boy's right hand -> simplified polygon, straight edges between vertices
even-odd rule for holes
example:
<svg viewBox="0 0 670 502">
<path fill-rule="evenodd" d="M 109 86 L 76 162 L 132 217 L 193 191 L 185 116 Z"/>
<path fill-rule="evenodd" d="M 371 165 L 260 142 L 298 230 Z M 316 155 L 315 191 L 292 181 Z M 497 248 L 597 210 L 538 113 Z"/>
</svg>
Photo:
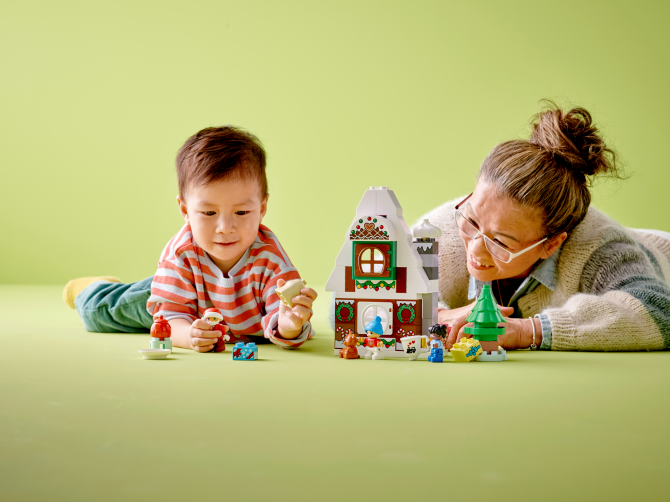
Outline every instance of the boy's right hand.
<svg viewBox="0 0 670 502">
<path fill-rule="evenodd" d="M 223 335 L 218 329 L 216 330 L 210 325 L 202 319 L 196 319 L 192 324 L 189 332 L 191 348 L 195 351 L 202 352 L 208 352 L 213 349 L 217 341 L 217 339 Z"/>
</svg>

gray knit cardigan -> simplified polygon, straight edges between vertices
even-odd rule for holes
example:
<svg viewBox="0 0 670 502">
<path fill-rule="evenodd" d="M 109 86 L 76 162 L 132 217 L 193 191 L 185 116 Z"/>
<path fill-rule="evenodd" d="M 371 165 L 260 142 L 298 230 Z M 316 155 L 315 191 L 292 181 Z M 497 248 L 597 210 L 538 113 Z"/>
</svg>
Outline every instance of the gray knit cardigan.
<svg viewBox="0 0 670 502">
<path fill-rule="evenodd" d="M 552 350 L 617 351 L 658 350 L 670 348 L 670 242 L 663 237 L 623 227 L 591 206 L 585 218 L 571 233 L 563 244 L 557 267 L 557 284 L 553 292 L 542 284 L 517 302 L 525 318 L 542 312 L 550 319 L 552 332 Z M 467 304 L 469 275 L 466 264 L 466 252 L 454 219 L 454 207 L 462 198 L 442 205 L 425 216 L 443 231 L 439 247 L 439 299 L 452 309 Z"/>
</svg>

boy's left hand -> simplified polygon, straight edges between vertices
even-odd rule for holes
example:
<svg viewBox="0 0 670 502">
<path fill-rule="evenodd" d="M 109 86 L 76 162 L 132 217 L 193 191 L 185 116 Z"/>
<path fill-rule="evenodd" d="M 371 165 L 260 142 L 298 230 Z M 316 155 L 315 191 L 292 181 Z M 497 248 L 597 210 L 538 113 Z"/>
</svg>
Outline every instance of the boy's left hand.
<svg viewBox="0 0 670 502">
<path fill-rule="evenodd" d="M 302 331 L 303 325 L 312 318 L 312 314 L 311 310 L 313 302 L 318 296 L 315 290 L 308 287 L 300 289 L 301 294 L 292 298 L 293 307 L 291 308 L 280 301 L 278 324 L 278 330 L 279 334 L 282 338 L 291 339 L 298 337 Z M 285 285 L 284 279 L 279 279 L 276 286 L 281 287 Z"/>
</svg>

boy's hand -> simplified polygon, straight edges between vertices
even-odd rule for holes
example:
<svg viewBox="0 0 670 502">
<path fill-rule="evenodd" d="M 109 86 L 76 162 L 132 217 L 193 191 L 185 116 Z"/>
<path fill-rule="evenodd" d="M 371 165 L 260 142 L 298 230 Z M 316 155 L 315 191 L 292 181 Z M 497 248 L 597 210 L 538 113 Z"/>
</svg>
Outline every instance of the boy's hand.
<svg viewBox="0 0 670 502">
<path fill-rule="evenodd" d="M 312 314 L 311 310 L 313 302 L 318 296 L 315 290 L 308 287 L 300 289 L 301 294 L 292 298 L 293 308 L 289 307 L 280 301 L 278 324 L 278 330 L 279 334 L 282 338 L 291 339 L 298 337 L 302 331 L 303 325 L 312 318 Z M 285 285 L 284 279 L 279 279 L 276 286 L 281 287 Z"/>
<path fill-rule="evenodd" d="M 201 352 L 207 352 L 213 349 L 216 343 L 218 338 L 225 334 L 229 328 L 223 325 L 224 333 L 220 333 L 219 329 L 214 330 L 214 328 L 202 319 L 196 319 L 192 324 L 189 333 L 191 347 L 194 351 Z M 218 329 L 221 325 L 217 325 Z"/>
</svg>

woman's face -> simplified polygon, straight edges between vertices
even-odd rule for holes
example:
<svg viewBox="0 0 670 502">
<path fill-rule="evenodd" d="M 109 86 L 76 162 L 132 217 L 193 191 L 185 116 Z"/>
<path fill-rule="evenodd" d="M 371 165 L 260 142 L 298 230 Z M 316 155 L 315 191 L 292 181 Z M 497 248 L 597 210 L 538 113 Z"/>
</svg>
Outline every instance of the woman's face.
<svg viewBox="0 0 670 502">
<path fill-rule="evenodd" d="M 510 199 L 497 197 L 493 185 L 479 181 L 472 196 L 460 209 L 482 234 L 514 253 L 522 250 L 536 243 L 546 236 L 541 234 L 543 229 L 540 211 L 525 208 Z M 528 251 L 506 263 L 497 260 L 489 253 L 481 236 L 473 240 L 461 231 L 460 234 L 467 252 L 467 265 L 469 273 L 480 281 L 491 281 L 501 279 L 526 277 L 536 262 L 549 257 L 558 249 L 567 236 L 565 233 Z"/>
</svg>

